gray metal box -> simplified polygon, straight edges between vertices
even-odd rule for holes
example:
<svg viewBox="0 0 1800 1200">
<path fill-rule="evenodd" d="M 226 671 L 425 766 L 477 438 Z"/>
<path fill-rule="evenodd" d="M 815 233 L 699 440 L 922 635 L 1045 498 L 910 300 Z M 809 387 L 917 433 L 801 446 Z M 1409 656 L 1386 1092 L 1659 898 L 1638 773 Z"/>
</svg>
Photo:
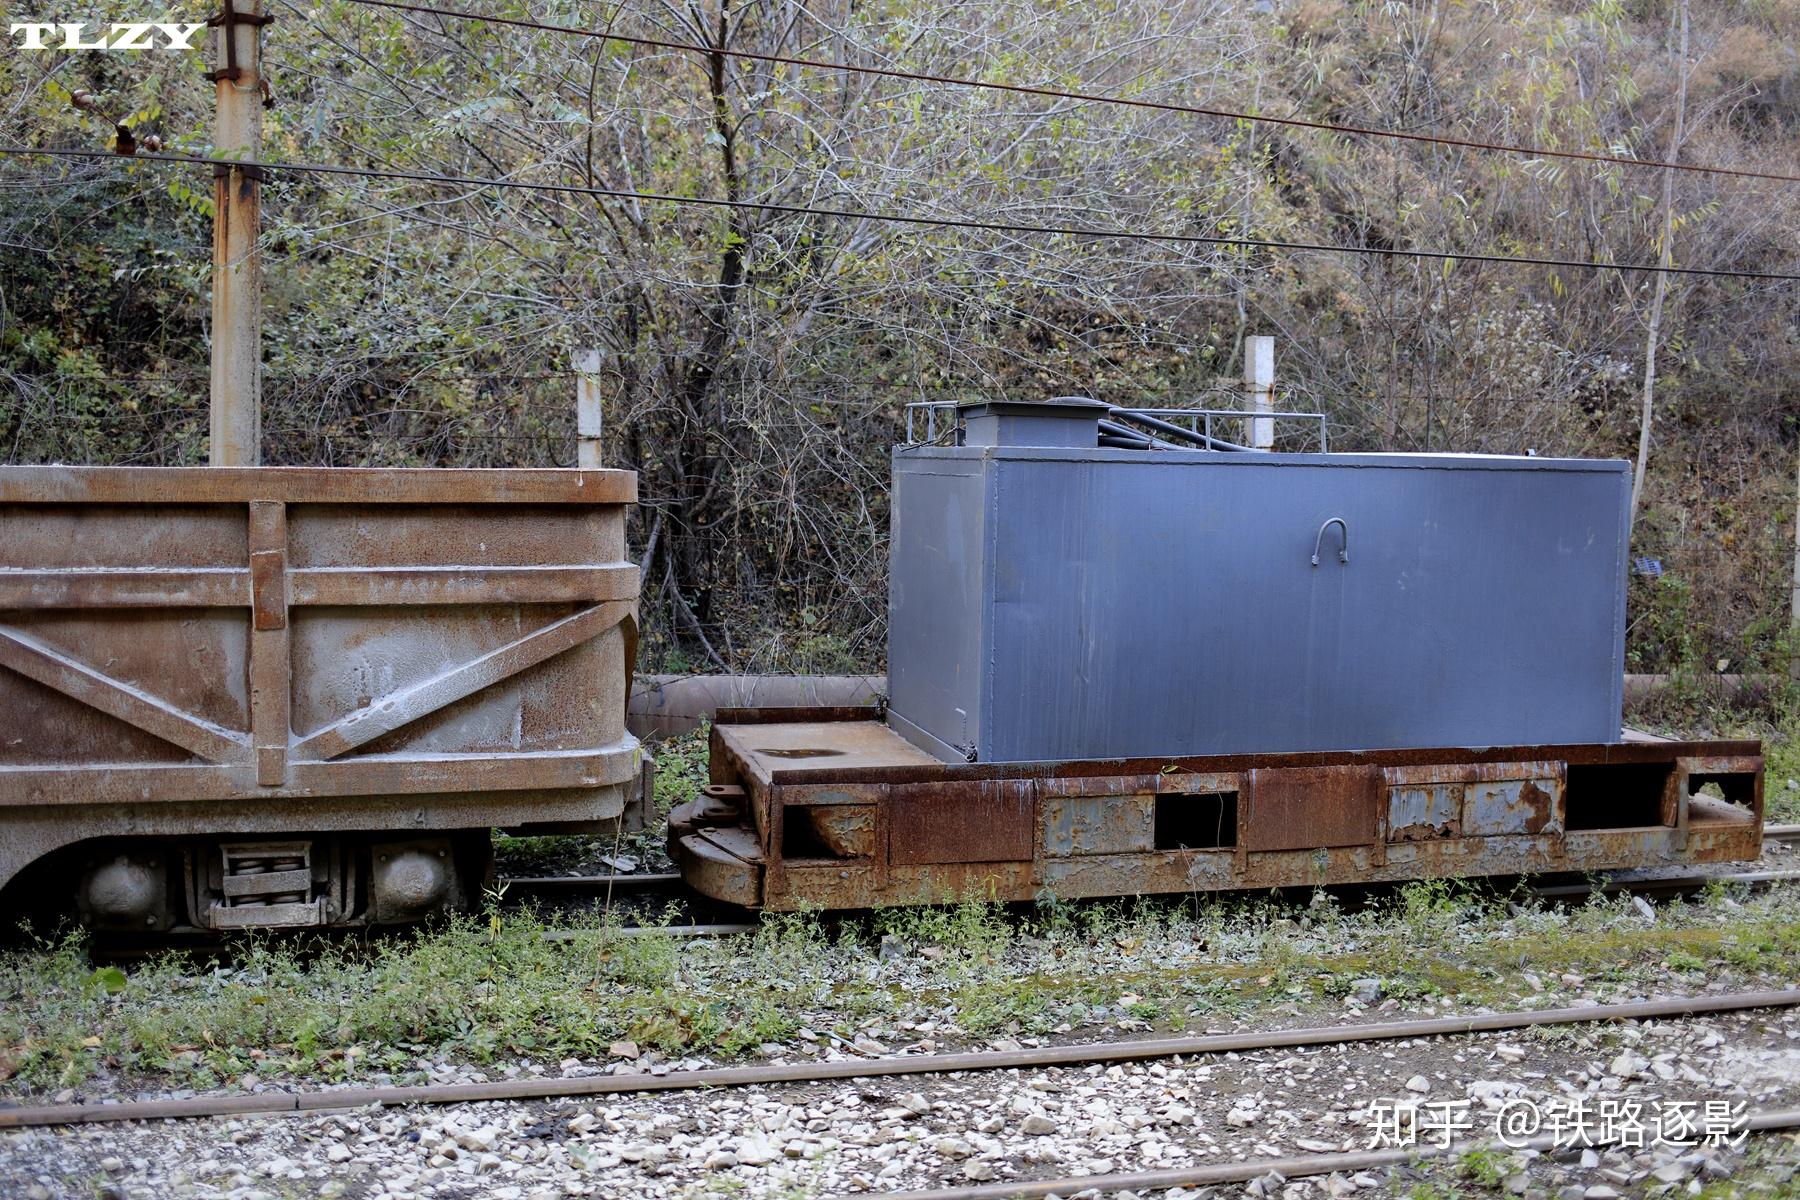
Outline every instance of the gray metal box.
<svg viewBox="0 0 1800 1200">
<path fill-rule="evenodd" d="M 1070 412 L 1085 433 L 1054 432 L 1061 445 L 916 446 L 894 450 L 889 653 L 890 724 L 943 760 L 1003 761 L 1613 741 L 1620 740 L 1629 476 L 1625 462 L 1460 455 L 1222 453 L 1087 448 L 1096 415 Z M 1040 419 L 988 427 L 1001 440 L 1058 423 Z"/>
</svg>

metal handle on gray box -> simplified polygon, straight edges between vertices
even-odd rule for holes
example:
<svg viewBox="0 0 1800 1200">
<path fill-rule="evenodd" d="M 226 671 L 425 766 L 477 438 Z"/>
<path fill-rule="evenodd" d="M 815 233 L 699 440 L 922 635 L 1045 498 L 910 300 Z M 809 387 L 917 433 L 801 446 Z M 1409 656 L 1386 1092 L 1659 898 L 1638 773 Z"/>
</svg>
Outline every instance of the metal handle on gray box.
<svg viewBox="0 0 1800 1200">
<path fill-rule="evenodd" d="M 1315 545 L 1311 560 L 1312 567 L 1320 566 L 1320 551 L 1325 533 L 1334 523 L 1342 529 L 1342 542 L 1338 555 L 1340 563 L 1348 564 L 1348 526 L 1343 518 L 1334 516 L 1326 520 L 1320 527 L 1315 540 Z"/>
</svg>

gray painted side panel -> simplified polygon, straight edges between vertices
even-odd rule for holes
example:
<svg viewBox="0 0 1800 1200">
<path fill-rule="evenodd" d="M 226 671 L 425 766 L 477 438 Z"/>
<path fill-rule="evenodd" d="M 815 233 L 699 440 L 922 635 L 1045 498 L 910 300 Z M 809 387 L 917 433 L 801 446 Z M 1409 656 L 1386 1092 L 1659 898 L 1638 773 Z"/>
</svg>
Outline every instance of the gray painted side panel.
<svg viewBox="0 0 1800 1200">
<path fill-rule="evenodd" d="M 987 685 L 974 742 L 983 761 L 1618 740 L 1620 735 L 1627 472 L 1624 463 L 1438 456 L 1285 456 L 992 449 L 897 454 L 892 671 L 931 676 L 938 694 L 963 696 L 971 670 Z M 951 494 L 941 473 L 946 460 L 977 464 L 992 482 L 986 586 L 987 654 L 913 618 L 909 597 L 949 590 L 968 603 L 968 565 L 948 573 L 910 545 L 918 525 L 969 534 L 966 490 Z M 943 699 L 932 710 L 915 699 L 934 690 L 918 677 L 892 692 L 895 712 L 947 742 Z M 1337 561 L 1338 530 L 1328 531 L 1317 568 L 1309 562 L 1321 523 L 1335 515 L 1349 523 L 1349 564 Z"/>
<path fill-rule="evenodd" d="M 977 747 L 980 735 L 984 616 L 987 609 L 984 573 L 987 567 L 985 507 L 989 480 L 980 458 L 926 460 L 895 471 L 890 536 L 890 646 L 906 645 L 906 657 L 890 664 L 889 704 L 941 745 L 914 738 L 931 753 L 943 755 L 945 747 Z"/>
</svg>

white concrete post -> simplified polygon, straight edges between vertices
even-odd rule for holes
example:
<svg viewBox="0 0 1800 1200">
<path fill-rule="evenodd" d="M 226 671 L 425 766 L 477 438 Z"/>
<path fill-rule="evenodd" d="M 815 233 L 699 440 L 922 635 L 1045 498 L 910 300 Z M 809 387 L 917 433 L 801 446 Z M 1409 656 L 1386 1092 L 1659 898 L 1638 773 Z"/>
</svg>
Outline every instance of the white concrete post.
<svg viewBox="0 0 1800 1200">
<path fill-rule="evenodd" d="M 1246 411 L 1257 413 L 1273 413 L 1274 359 L 1274 337 L 1259 335 L 1246 337 L 1244 341 L 1244 390 Z M 1271 451 L 1274 445 L 1274 421 L 1268 417 L 1246 419 L 1247 433 L 1246 444 L 1256 451 Z"/>
<path fill-rule="evenodd" d="M 574 356 L 574 368 L 577 374 L 577 410 L 578 466 L 583 469 L 599 469 L 601 465 L 602 406 L 600 384 L 603 356 L 599 349 L 590 348 L 577 351 Z"/>
</svg>

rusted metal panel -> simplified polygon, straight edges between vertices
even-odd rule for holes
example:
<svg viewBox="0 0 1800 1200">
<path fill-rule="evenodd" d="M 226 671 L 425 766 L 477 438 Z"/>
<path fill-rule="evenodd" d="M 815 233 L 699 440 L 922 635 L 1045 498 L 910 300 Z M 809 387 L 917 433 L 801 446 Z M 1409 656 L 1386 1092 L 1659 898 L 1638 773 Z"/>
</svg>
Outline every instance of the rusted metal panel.
<svg viewBox="0 0 1800 1200">
<path fill-rule="evenodd" d="M 0 468 L 0 505 L 89 504 L 203 506 L 217 504 L 242 505 L 259 498 L 292 504 L 405 505 L 524 504 L 594 506 L 636 503 L 637 483 L 635 472 L 614 470 L 520 469 L 263 467 L 141 468 L 63 466 L 12 466 Z M 190 561 L 181 555 L 150 554 L 152 563 Z M 169 543 L 180 543 L 180 530 L 162 530 Z M 141 524 L 156 527 L 155 515 L 145 513 Z M 237 535 L 241 563 L 243 529 L 239 517 Z M 129 555 L 129 547 L 118 547 L 119 553 Z"/>
<path fill-rule="evenodd" d="M 1462 826 L 1465 836 L 1477 836 L 1560 832 L 1562 828 L 1559 803 L 1560 785 L 1556 778 L 1536 778 L 1473 782 L 1466 787 Z"/>
<path fill-rule="evenodd" d="M 1249 770 L 1241 795 L 1244 807 L 1242 846 L 1250 852 L 1308 847 L 1359 845 L 1375 842 L 1382 775 L 1377 767 L 1354 764 L 1335 766 Z"/>
<path fill-rule="evenodd" d="M 714 726 L 714 743 L 753 780 L 765 786 L 775 783 L 804 783 L 824 772 L 835 780 L 844 772 L 865 769 L 888 770 L 903 766 L 936 767 L 936 760 L 894 735 L 886 726 L 875 720 L 813 720 L 794 722 L 744 722 L 736 717 L 741 710 L 721 710 L 719 722 Z M 852 710 L 867 718 L 869 710 Z"/>
<path fill-rule="evenodd" d="M 890 872 L 884 886 L 857 887 L 854 871 L 847 880 L 839 869 L 796 871 L 788 874 L 788 890 L 778 893 L 772 889 L 765 897 L 763 908 L 775 911 L 953 903 L 972 898 L 1005 902 L 1030 900 L 1041 893 L 1041 887 L 1034 879 L 1031 861 L 923 864 L 902 872 Z"/>
<path fill-rule="evenodd" d="M 1461 815 L 1465 787 L 1460 783 L 1426 783 L 1390 787 L 1387 840 L 1401 842 L 1462 836 Z"/>
<path fill-rule="evenodd" d="M 891 820 L 888 861 L 892 865 L 982 863 L 1028 861 L 1033 858 L 1036 826 L 1034 789 L 1029 781 L 996 780 L 965 784 L 915 785 L 893 788 L 888 801 Z"/>
<path fill-rule="evenodd" d="M 1114 794 L 1103 791 L 1097 795 L 1046 797 L 1042 803 L 1042 852 L 1051 857 L 1098 855 L 1149 851 L 1154 845 L 1154 797 L 1146 794 Z"/>
<path fill-rule="evenodd" d="M 599 471 L 413 471 L 0 467 L 0 728 L 0 831 L 11 830 L 26 805 L 67 811 L 70 841 L 103 827 L 95 806 L 255 800 L 281 825 L 283 810 L 304 819 L 303 797 L 567 792 L 546 819 L 595 821 L 616 817 L 642 755 L 623 723 L 635 629 L 636 568 L 624 558 L 623 503 L 636 493 L 630 473 Z M 408 828 L 458 828 L 443 821 L 491 823 L 461 803 L 458 815 L 409 818 Z M 532 821 L 509 802 L 506 825 Z M 20 865 L 6 856 L 0 884 Z"/>
<path fill-rule="evenodd" d="M 1561 832 L 1563 825 L 1564 768 L 1560 762 L 1496 762 L 1456 765 L 1390 767 L 1382 772 L 1389 791 L 1386 837 L 1389 842 L 1424 841 L 1447 837 L 1468 837 Z"/>
</svg>

